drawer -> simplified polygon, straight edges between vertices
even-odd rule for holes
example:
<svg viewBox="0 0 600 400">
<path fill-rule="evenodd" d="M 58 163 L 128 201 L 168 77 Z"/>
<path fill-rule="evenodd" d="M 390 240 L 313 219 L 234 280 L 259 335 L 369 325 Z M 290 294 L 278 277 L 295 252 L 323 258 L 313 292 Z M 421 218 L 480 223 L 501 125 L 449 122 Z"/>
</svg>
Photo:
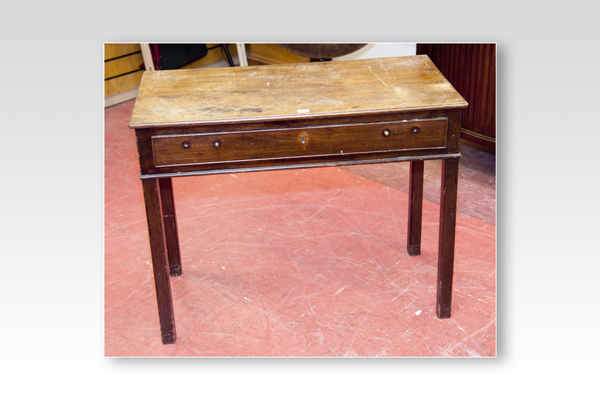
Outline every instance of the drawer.
<svg viewBox="0 0 600 400">
<path fill-rule="evenodd" d="M 207 133 L 156 135 L 151 139 L 155 167 L 240 161 L 271 159 L 280 159 L 319 156 L 344 155 L 387 152 L 405 150 L 445 148 L 448 118 L 435 118 L 371 123 L 280 129 Z"/>
</svg>

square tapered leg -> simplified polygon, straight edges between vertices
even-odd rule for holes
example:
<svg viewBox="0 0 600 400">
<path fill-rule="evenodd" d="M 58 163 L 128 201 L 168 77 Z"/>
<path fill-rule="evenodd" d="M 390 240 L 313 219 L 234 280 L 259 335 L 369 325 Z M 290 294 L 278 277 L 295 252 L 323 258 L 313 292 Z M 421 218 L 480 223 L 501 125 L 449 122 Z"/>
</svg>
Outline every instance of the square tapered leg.
<svg viewBox="0 0 600 400">
<path fill-rule="evenodd" d="M 160 198 L 161 202 L 164 231 L 167 251 L 167 259 L 169 268 L 170 276 L 179 276 L 182 272 L 180 254 L 180 250 L 177 227 L 175 208 L 171 178 L 163 178 L 158 179 L 160 191 Z"/>
<path fill-rule="evenodd" d="M 451 158 L 443 160 L 442 167 L 442 175 L 440 209 L 439 240 L 438 259 L 437 294 L 437 315 L 439 319 L 451 317 L 452 289 L 454 261 L 455 237 L 458 174 L 459 158 Z"/>
<path fill-rule="evenodd" d="M 407 246 L 408 254 L 412 256 L 420 255 L 421 243 L 422 216 L 423 196 L 423 184 L 424 160 L 410 161 L 409 192 L 409 206 L 408 223 Z"/>
<path fill-rule="evenodd" d="M 167 265 L 163 222 L 158 179 L 142 180 L 148 227 L 153 269 L 159 316 L 162 340 L 163 344 L 167 344 L 174 343 L 176 339 L 174 317 L 169 276 Z"/>
</svg>

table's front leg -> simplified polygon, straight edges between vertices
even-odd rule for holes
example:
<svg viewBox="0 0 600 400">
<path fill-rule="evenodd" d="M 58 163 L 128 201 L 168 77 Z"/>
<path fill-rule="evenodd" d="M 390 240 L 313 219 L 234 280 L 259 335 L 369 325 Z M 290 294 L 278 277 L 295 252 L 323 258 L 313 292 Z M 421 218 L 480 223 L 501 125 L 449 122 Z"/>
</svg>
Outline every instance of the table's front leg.
<svg viewBox="0 0 600 400">
<path fill-rule="evenodd" d="M 155 284 L 162 340 L 163 344 L 167 344 L 174 343 L 176 339 L 174 317 L 169 274 L 167 268 L 166 253 L 164 236 L 163 219 L 161 208 L 159 185 L 159 179 L 150 179 L 146 180 L 142 180 L 146 211 Z"/>
<path fill-rule="evenodd" d="M 167 257 L 169 268 L 170 276 L 180 276 L 182 272 L 180 256 L 180 251 L 177 228 L 174 200 L 171 178 L 162 178 L 158 180 L 159 184 L 163 221 L 167 252 Z"/>
<path fill-rule="evenodd" d="M 451 313 L 453 270 L 454 264 L 455 232 L 457 200 L 457 190 L 459 158 L 443 159 L 442 166 L 442 175 L 440 209 L 439 240 L 438 261 L 437 292 L 437 314 L 438 318 L 451 318 Z"/>
<path fill-rule="evenodd" d="M 407 246 L 408 254 L 412 256 L 420 255 L 421 241 L 422 217 L 423 193 L 423 184 L 424 160 L 410 161 L 409 188 L 409 208 L 408 223 Z"/>
</svg>

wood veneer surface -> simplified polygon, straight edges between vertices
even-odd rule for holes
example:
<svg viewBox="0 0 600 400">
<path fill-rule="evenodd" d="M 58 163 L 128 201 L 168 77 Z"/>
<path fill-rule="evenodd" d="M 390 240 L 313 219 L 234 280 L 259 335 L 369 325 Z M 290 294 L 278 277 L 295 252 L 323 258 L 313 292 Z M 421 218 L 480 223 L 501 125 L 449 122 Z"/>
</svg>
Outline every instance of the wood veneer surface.
<svg viewBox="0 0 600 400">
<path fill-rule="evenodd" d="M 129 126 L 133 128 L 143 128 L 156 126 L 201 124 L 244 119 L 251 120 L 265 120 L 291 117 L 312 118 L 317 115 L 338 115 L 387 111 L 397 111 L 443 108 L 461 108 L 468 105 L 426 55 L 404 57 L 317 63 L 239 67 L 220 69 L 159 71 L 148 71 L 144 74 Z"/>
</svg>

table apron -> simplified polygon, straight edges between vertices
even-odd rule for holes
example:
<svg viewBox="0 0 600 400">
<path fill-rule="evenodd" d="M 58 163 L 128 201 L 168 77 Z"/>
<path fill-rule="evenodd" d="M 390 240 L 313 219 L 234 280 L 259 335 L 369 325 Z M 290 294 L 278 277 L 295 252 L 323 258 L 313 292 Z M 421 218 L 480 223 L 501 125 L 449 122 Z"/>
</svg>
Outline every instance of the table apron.
<svg viewBox="0 0 600 400">
<path fill-rule="evenodd" d="M 150 179 L 182 177 L 208 175 L 249 172 L 295 169 L 353 165 L 358 164 L 370 164 L 424 160 L 447 159 L 458 158 L 462 157 L 460 153 L 401 157 L 374 159 L 362 160 L 336 161 L 332 161 L 317 163 L 310 163 L 298 164 L 262 166 L 221 169 L 215 169 L 200 171 L 191 171 L 167 173 L 140 174 L 140 180 Z"/>
<path fill-rule="evenodd" d="M 151 138 L 154 167 L 162 167 L 211 164 L 243 161 L 300 158 L 352 154 L 382 153 L 401 150 L 443 149 L 446 145 L 446 134 L 448 127 L 448 118 L 419 119 L 404 121 L 383 121 L 375 123 L 367 123 L 250 131 L 153 135 Z"/>
</svg>

